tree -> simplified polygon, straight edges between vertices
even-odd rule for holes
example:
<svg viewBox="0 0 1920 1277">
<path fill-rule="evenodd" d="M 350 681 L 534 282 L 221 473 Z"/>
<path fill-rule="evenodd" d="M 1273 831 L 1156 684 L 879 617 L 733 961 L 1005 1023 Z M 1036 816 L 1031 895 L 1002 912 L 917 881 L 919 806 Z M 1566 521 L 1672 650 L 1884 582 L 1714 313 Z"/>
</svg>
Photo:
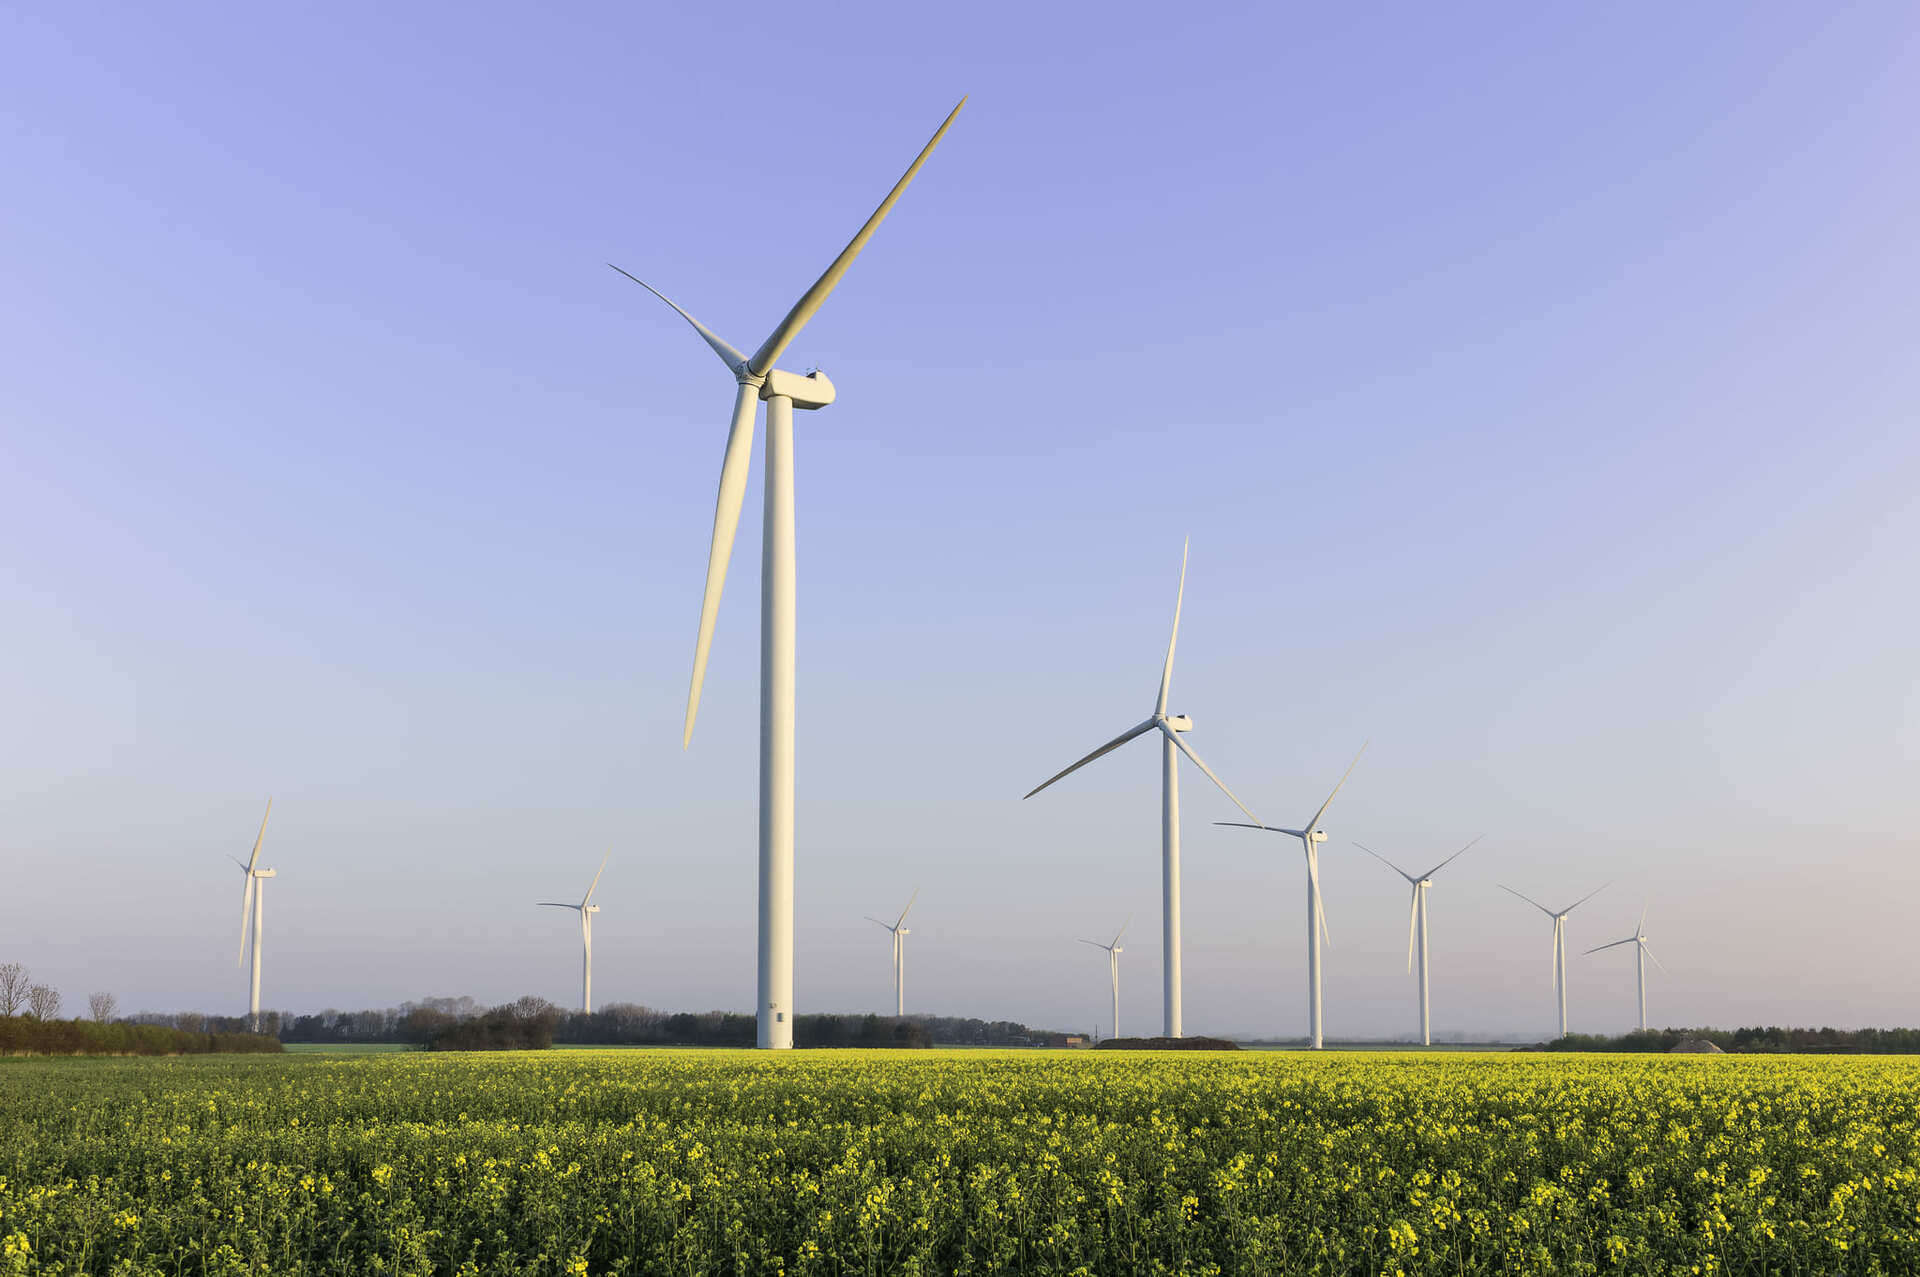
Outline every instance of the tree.
<svg viewBox="0 0 1920 1277">
<path fill-rule="evenodd" d="M 88 997 L 89 1014 L 95 1021 L 103 1023 L 110 1021 L 117 1006 L 117 1000 L 111 992 L 95 992 Z"/>
<path fill-rule="evenodd" d="M 15 962 L 0 964 L 0 1016 L 10 1017 L 19 1013 L 21 1007 L 26 1003 L 30 981 L 30 975 L 25 965 Z"/>
<path fill-rule="evenodd" d="M 30 1014 L 37 1019 L 44 1021 L 53 1019 L 58 1013 L 61 1003 L 61 994 L 51 986 L 43 984 L 35 984 L 27 991 L 27 998 Z"/>
</svg>

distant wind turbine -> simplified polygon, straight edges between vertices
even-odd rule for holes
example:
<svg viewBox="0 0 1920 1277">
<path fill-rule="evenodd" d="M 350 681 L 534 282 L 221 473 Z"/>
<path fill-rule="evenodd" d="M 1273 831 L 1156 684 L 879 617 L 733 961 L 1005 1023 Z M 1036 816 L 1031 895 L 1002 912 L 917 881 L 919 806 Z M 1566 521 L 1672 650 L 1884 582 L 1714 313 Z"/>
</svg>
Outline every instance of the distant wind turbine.
<svg viewBox="0 0 1920 1277">
<path fill-rule="evenodd" d="M 1568 1031 L 1566 985 L 1565 974 L 1566 970 L 1564 941 L 1566 920 L 1572 911 L 1604 890 L 1609 882 L 1561 911 L 1555 912 L 1510 887 L 1501 884 L 1503 889 L 1541 910 L 1553 921 L 1553 955 L 1552 981 L 1557 1002 L 1559 1037 L 1565 1037 Z"/>
<path fill-rule="evenodd" d="M 1120 1037 L 1119 1020 L 1119 973 L 1118 958 L 1124 951 L 1118 944 L 1131 920 L 1130 914 L 1110 943 L 1103 944 L 1096 941 L 1081 939 L 1079 942 L 1104 950 L 1109 958 L 1111 995 L 1111 1007 L 1110 1036 L 1116 1038 Z"/>
<path fill-rule="evenodd" d="M 577 904 L 557 902 L 538 902 L 540 907 L 557 907 L 577 910 L 580 916 L 583 942 L 583 965 L 582 1010 L 589 1015 L 592 1011 L 591 982 L 591 917 L 598 912 L 600 907 L 590 903 L 611 852 L 609 845 L 599 868 L 596 872 L 582 901 Z"/>
<path fill-rule="evenodd" d="M 1408 964 L 1409 974 L 1413 971 L 1417 931 L 1419 1008 L 1422 1045 L 1431 1046 L 1429 989 L 1427 892 L 1436 873 L 1468 850 L 1482 838 L 1482 834 L 1423 874 L 1416 876 L 1407 872 L 1372 849 L 1358 842 L 1354 844 L 1399 874 L 1411 884 L 1412 894 L 1410 905 Z"/>
<path fill-rule="evenodd" d="M 1241 822 L 1215 822 L 1233 827 L 1254 828 L 1295 837 L 1301 841 L 1307 867 L 1307 959 L 1310 1017 L 1310 1042 L 1312 1049 L 1321 1049 L 1323 1044 L 1322 993 L 1320 946 L 1323 939 L 1331 947 L 1330 936 L 1327 931 L 1318 870 L 1318 847 L 1327 837 L 1319 823 L 1370 743 L 1365 742 L 1342 778 L 1304 829 L 1282 829 L 1258 823 L 1248 825 Z"/>
<path fill-rule="evenodd" d="M 261 826 L 248 861 L 243 863 L 230 856 L 243 870 L 243 909 L 238 964 L 245 965 L 248 951 L 248 927 L 250 918 L 252 927 L 251 966 L 248 1022 L 251 1031 L 258 1032 L 260 1028 L 261 949 L 264 930 L 263 911 L 263 881 L 277 876 L 275 870 L 258 868 L 264 835 L 271 812 L 272 797 L 268 801 Z"/>
<path fill-rule="evenodd" d="M 767 403 L 761 596 L 759 865 L 757 1046 L 789 1050 L 793 1044 L 793 944 L 796 560 L 794 509 L 793 411 L 824 408 L 835 400 L 834 384 L 819 370 L 800 377 L 774 365 L 827 300 L 937 146 L 967 100 L 963 97 L 855 236 L 751 355 L 743 354 L 647 283 L 621 270 L 682 316 L 727 366 L 737 388 L 719 482 L 710 551 L 683 732 L 683 747 L 690 743 L 699 706 L 722 590 L 745 497 L 759 399 Z M 758 268 L 763 264 L 751 245 L 732 245 Z"/>
<path fill-rule="evenodd" d="M 1663 974 L 1670 974 L 1651 952 L 1644 929 L 1647 908 L 1643 905 L 1643 912 L 1634 934 L 1630 937 L 1585 951 L 1590 954 L 1627 944 L 1634 944 L 1636 948 L 1639 1029 L 1644 1032 L 1648 1027 L 1646 995 L 1645 962 L 1651 959 Z"/>
<path fill-rule="evenodd" d="M 892 937 L 892 973 L 896 1002 L 896 1016 L 904 1016 L 904 937 L 910 934 L 910 930 L 904 927 L 904 921 L 917 899 L 919 889 L 917 886 L 895 923 L 888 924 L 884 920 L 867 915 L 868 919 L 888 930 Z"/>
<path fill-rule="evenodd" d="M 1183 558 L 1172 631 L 1152 716 L 1061 771 L 1025 795 L 1028 799 L 1090 762 L 1145 733 L 1158 729 L 1162 734 L 1163 947 L 1163 1007 L 1164 1035 L 1173 1039 L 1182 1036 L 1181 977 L 1181 938 L 1179 805 L 1177 759 L 1182 752 L 1252 821 L 1259 821 L 1180 736 L 1193 728 L 1187 715 L 1169 715 L 1167 711 L 1187 565 L 1187 549 L 1183 545 Z"/>
</svg>

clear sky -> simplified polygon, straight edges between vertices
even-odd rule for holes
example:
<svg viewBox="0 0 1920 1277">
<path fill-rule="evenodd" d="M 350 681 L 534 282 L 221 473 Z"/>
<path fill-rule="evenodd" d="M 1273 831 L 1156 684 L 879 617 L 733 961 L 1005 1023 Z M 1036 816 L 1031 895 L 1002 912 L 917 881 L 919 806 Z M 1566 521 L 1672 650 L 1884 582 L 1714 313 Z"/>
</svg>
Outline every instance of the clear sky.
<svg viewBox="0 0 1920 1277">
<path fill-rule="evenodd" d="M 804 1012 L 887 1005 L 886 915 L 920 885 L 908 958 L 910 1008 L 1087 1028 L 1107 1018 L 1103 956 L 1072 942 L 1134 918 L 1122 967 L 1126 1029 L 1159 1023 L 1159 760 L 1142 740 L 1023 804 L 1024 791 L 1151 710 L 1184 535 L 1194 546 L 1173 699 L 1202 755 L 1270 823 L 1305 821 L 1364 738 L 1374 743 L 1327 822 L 1328 1033 L 1410 1031 L 1404 885 L 1349 842 L 1424 864 L 1485 833 L 1432 892 L 1435 1031 L 1535 1032 L 1550 1024 L 1548 923 L 1496 884 L 1562 903 L 1612 881 L 1570 924 L 1574 949 L 1625 936 L 1649 900 L 1658 1022 L 1916 1024 L 1920 576 L 1920 236 L 1920 18 L 1903 6 L 1483 6 L 1469 10 L 872 5 L 834 6 L 11 6 L 0 19 L 0 765 L 0 960 L 22 960 L 76 1004 L 107 988 L 128 1008 L 242 1010 L 235 868 L 272 793 L 265 1002 L 296 1011 L 436 995 L 577 997 L 578 927 L 534 902 L 579 893 L 611 841 L 596 933 L 596 999 L 749 1010 L 754 979 L 758 462 L 693 749 L 679 733 L 731 384 L 678 318 L 602 264 L 619 261 L 750 350 L 841 246 L 962 92 L 973 95 L 942 148 L 784 365 L 828 369 L 841 399 L 799 420 L 800 635 L 797 1001 Z M 1190 767 L 1184 775 L 1187 1031 L 1303 1032 L 1304 874 L 1294 845 L 1210 823 L 1236 814 Z M 1619 1031 L 1632 1019 L 1632 957 L 1622 950 L 1572 961 L 1573 1027 Z"/>
</svg>

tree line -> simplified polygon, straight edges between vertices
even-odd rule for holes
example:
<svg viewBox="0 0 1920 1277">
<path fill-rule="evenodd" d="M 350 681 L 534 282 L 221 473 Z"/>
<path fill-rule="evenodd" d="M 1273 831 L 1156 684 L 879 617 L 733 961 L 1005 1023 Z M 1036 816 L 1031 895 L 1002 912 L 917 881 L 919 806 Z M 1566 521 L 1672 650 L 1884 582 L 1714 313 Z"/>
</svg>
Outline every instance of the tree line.
<svg viewBox="0 0 1920 1277">
<path fill-rule="evenodd" d="M 1670 1052 L 1683 1041 L 1706 1040 L 1728 1053 L 1797 1054 L 1920 1054 L 1920 1029 L 1906 1028 L 1875 1029 L 1797 1028 L 1773 1026 L 1756 1026 L 1727 1030 L 1713 1028 L 1638 1030 L 1617 1036 L 1573 1034 L 1527 1049 L 1578 1052 Z"/>
</svg>

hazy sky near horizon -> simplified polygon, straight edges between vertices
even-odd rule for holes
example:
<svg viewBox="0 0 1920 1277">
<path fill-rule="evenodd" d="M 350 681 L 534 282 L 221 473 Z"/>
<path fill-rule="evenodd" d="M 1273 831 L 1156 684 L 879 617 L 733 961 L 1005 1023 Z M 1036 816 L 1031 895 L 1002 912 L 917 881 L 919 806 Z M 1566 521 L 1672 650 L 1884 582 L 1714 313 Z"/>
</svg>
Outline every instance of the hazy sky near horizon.
<svg viewBox="0 0 1920 1277">
<path fill-rule="evenodd" d="M 0 350 L 0 767 L 0 950 L 67 994 L 112 989 L 124 1008 L 243 1010 L 235 872 L 271 793 L 265 1002 L 288 1010 L 386 1005 L 431 994 L 578 999 L 578 926 L 534 901 L 577 895 L 612 842 L 596 930 L 596 1000 L 750 1010 L 754 975 L 759 457 L 692 750 L 679 734 L 731 383 L 682 321 L 602 263 L 636 271 L 749 350 L 843 245 L 962 92 L 972 100 L 888 223 L 783 364 L 829 371 L 840 401 L 797 422 L 800 600 L 797 999 L 800 1011 L 885 1008 L 889 916 L 920 886 L 907 957 L 910 1008 L 1105 1029 L 1105 960 L 1080 944 L 1127 917 L 1123 1029 L 1159 1027 L 1159 760 L 1142 740 L 1024 803 L 1025 790 L 1151 711 L 1185 535 L 1193 547 L 1172 709 L 1194 716 L 1198 751 L 1270 823 L 1304 822 L 1365 738 L 1373 744 L 1328 820 L 1326 1022 L 1332 1036 L 1411 1032 L 1405 885 L 1350 840 L 1421 868 L 1485 833 L 1432 891 L 1435 1032 L 1534 1033 L 1550 1025 L 1549 924 L 1497 884 L 1562 904 L 1611 881 L 1570 923 L 1574 950 L 1626 936 L 1648 901 L 1656 1022 L 1919 1024 L 1918 576 L 1920 15 L 1899 6 L 1482 7 L 1469 11 L 986 5 L 793 8 L 225 5 L 180 8 L 16 6 L 0 16 Z M 1237 813 L 1190 767 L 1183 770 L 1187 1031 L 1290 1035 L 1304 1031 L 1304 872 L 1294 843 L 1212 824 Z M 1572 1026 L 1617 1032 L 1633 1018 L 1630 952 L 1572 958 Z"/>
</svg>

